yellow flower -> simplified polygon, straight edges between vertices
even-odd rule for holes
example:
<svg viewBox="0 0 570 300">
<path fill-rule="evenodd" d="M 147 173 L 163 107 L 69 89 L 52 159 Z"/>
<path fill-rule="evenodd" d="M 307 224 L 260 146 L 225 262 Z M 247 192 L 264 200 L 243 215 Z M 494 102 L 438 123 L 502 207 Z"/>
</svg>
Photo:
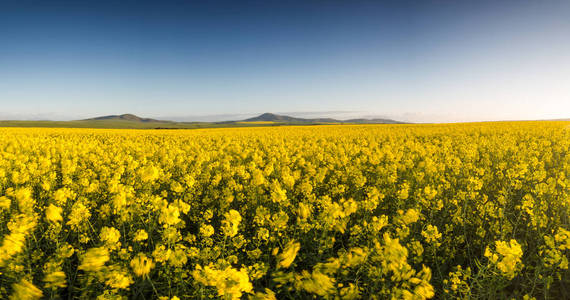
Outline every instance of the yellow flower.
<svg viewBox="0 0 570 300">
<path fill-rule="evenodd" d="M 558 250 L 570 250 L 570 231 L 563 229 L 565 228 L 559 227 L 557 232 L 554 237 L 555 241 L 559 244 L 558 248 L 560 249 Z"/>
<path fill-rule="evenodd" d="M 122 190 L 112 198 L 112 203 L 115 210 L 115 212 L 120 212 L 127 204 L 127 194 Z"/>
<path fill-rule="evenodd" d="M 186 264 L 187 260 L 187 256 L 186 253 L 183 248 L 179 247 L 178 247 L 171 252 L 168 258 L 169 263 L 173 266 L 176 267 L 181 267 Z"/>
<path fill-rule="evenodd" d="M 8 197 L 4 196 L 0 196 L 0 210 L 9 209 L 11 205 L 11 201 Z"/>
<path fill-rule="evenodd" d="M 401 188 L 398 192 L 397 197 L 400 199 L 404 200 L 408 199 L 409 195 L 409 186 L 406 182 L 405 184 L 403 184 Z"/>
<path fill-rule="evenodd" d="M 170 204 L 165 208 L 161 209 L 161 214 L 159 219 L 160 223 L 164 224 L 165 227 L 178 224 L 181 220 L 179 219 L 180 213 L 180 212 L 177 206 Z"/>
<path fill-rule="evenodd" d="M 20 232 L 13 232 L 6 236 L 5 236 L 4 240 L 0 249 L 0 267 L 3 261 L 7 260 L 15 254 L 20 252 L 24 248 L 25 240 L 25 234 Z"/>
<path fill-rule="evenodd" d="M 521 258 L 523 254 L 520 244 L 516 240 L 512 239 L 509 243 L 502 241 L 495 241 L 495 251 L 491 250 L 488 246 L 486 249 L 484 255 L 488 258 L 492 265 L 496 266 L 499 271 L 501 271 L 502 275 L 510 279 L 514 278 L 516 272 L 520 270 L 523 266 L 521 262 Z"/>
<path fill-rule="evenodd" d="M 13 292 L 9 299 L 14 300 L 31 300 L 40 299 L 43 295 L 42 291 L 35 286 L 26 279 L 22 279 L 21 281 L 13 285 Z"/>
<path fill-rule="evenodd" d="M 292 241 L 290 241 L 286 246 L 282 253 L 278 255 L 278 267 L 288 268 L 292 263 L 296 257 L 297 254 L 300 248 L 300 243 Z"/>
<path fill-rule="evenodd" d="M 273 181 L 273 182 L 271 186 L 271 200 L 277 203 L 282 203 L 287 200 L 287 197 L 286 190 L 282 189 L 280 185 L 277 181 Z"/>
<path fill-rule="evenodd" d="M 148 239 L 148 234 L 145 230 L 141 229 L 135 233 L 135 235 L 132 241 L 139 242 L 144 241 Z"/>
<path fill-rule="evenodd" d="M 55 191 L 53 198 L 58 205 L 61 206 L 65 206 L 66 203 L 68 199 L 75 197 L 76 195 L 71 189 L 67 188 L 62 188 Z"/>
<path fill-rule="evenodd" d="M 272 290 L 265 288 L 264 292 L 257 292 L 252 298 L 252 299 L 259 300 L 277 300 L 277 299 L 274 292 Z"/>
<path fill-rule="evenodd" d="M 15 197 L 18 204 L 19 210 L 25 213 L 27 212 L 31 212 L 35 203 L 34 199 L 32 197 L 32 190 L 28 187 L 24 188 L 16 189 L 15 193 Z"/>
<path fill-rule="evenodd" d="M 62 271 L 57 271 L 47 274 L 43 279 L 46 283 L 45 287 L 48 288 L 62 288 L 66 287 L 67 283 L 66 280 L 66 276 L 64 272 Z"/>
<path fill-rule="evenodd" d="M 430 225 L 427 226 L 426 230 L 422 231 L 422 235 L 426 240 L 429 243 L 439 244 L 440 243 L 435 243 L 443 236 L 439 232 L 437 227 L 430 224 Z"/>
<path fill-rule="evenodd" d="M 59 248 L 57 249 L 57 253 L 58 257 L 60 257 L 64 259 L 67 258 L 71 257 L 75 252 L 75 249 L 70 245 L 66 243 L 62 243 L 64 244 L 60 244 Z"/>
<path fill-rule="evenodd" d="M 310 275 L 307 271 L 303 271 L 302 276 L 297 280 L 296 285 L 308 292 L 313 293 L 322 297 L 326 297 L 332 294 L 335 290 L 335 279 L 330 277 L 329 276 L 318 271 L 313 271 Z"/>
<path fill-rule="evenodd" d="M 132 278 L 123 270 L 121 270 L 115 269 L 110 272 L 106 274 L 105 273 L 106 279 L 105 284 L 110 287 L 116 289 L 127 289 L 133 282 Z"/>
<path fill-rule="evenodd" d="M 195 270 L 191 273 L 196 281 L 208 286 L 213 286 L 217 288 L 218 296 L 229 299 L 240 299 L 243 293 L 251 293 L 253 288 L 248 275 L 247 271 L 244 267 L 239 271 L 233 268 L 229 267 L 220 270 L 212 267 L 211 265 L 203 267 L 197 265 Z"/>
<path fill-rule="evenodd" d="M 229 237 L 231 237 L 235 236 L 238 232 L 238 227 L 242 219 L 242 218 L 238 211 L 232 209 L 228 212 L 224 214 L 225 219 L 222 222 L 222 229 L 225 235 Z"/>
<path fill-rule="evenodd" d="M 46 218 L 49 222 L 56 223 L 62 221 L 63 219 L 61 215 L 63 209 L 52 204 L 51 204 L 46 208 L 45 215 L 46 213 Z"/>
<path fill-rule="evenodd" d="M 416 222 L 417 221 L 418 221 L 420 215 L 418 211 L 415 209 L 409 209 L 404 213 L 401 211 L 399 211 L 400 216 L 399 217 L 400 221 L 405 225 L 408 225 Z"/>
<path fill-rule="evenodd" d="M 140 253 L 131 260 L 130 265 L 133 270 L 133 271 L 137 276 L 141 277 L 148 274 L 150 271 L 154 266 L 154 264 L 151 258 L 148 258 L 145 254 L 141 253 Z"/>
<path fill-rule="evenodd" d="M 430 187 L 431 186 L 427 186 L 424 188 L 424 192 L 427 200 L 433 200 L 437 194 L 437 190 Z"/>
<path fill-rule="evenodd" d="M 15 255 L 21 252 L 24 248 L 26 240 L 26 236 L 36 225 L 36 221 L 34 217 L 29 216 L 22 214 L 13 217 L 14 221 L 8 224 L 9 234 L 5 236 L 1 246 L 0 247 L 0 266 L 3 266 L 6 261 L 7 261 Z"/>
<path fill-rule="evenodd" d="M 154 250 L 152 254 L 152 255 L 157 262 L 163 262 L 168 260 L 170 256 L 172 251 L 169 249 L 168 249 L 163 245 L 158 245 Z"/>
<path fill-rule="evenodd" d="M 90 218 L 91 214 L 88 208 L 80 202 L 76 202 L 73 206 L 70 214 L 69 215 L 69 220 L 66 224 L 71 226 L 71 227 L 76 229 L 84 222 Z"/>
<path fill-rule="evenodd" d="M 300 203 L 298 207 L 297 213 L 301 219 L 307 219 L 311 213 L 312 209 L 313 208 L 309 205 L 304 203 Z"/>
<path fill-rule="evenodd" d="M 92 248 L 88 250 L 85 254 L 81 256 L 80 261 L 80 265 L 78 268 L 79 270 L 83 270 L 87 272 L 96 272 L 101 270 L 105 264 L 109 259 L 109 253 L 107 249 L 102 247 L 97 248 Z"/>
<path fill-rule="evenodd" d="M 200 234 L 205 237 L 209 237 L 213 235 L 215 233 L 214 229 L 215 228 L 210 225 L 205 224 L 200 227 Z"/>
<path fill-rule="evenodd" d="M 408 250 L 400 244 L 398 239 L 387 238 L 387 234 L 384 235 L 385 241 L 385 247 L 384 249 L 385 261 L 383 261 L 385 267 L 396 275 L 401 276 L 401 271 L 407 269 L 407 260 Z"/>
<path fill-rule="evenodd" d="M 146 167 L 141 169 L 140 172 L 141 179 L 143 182 L 147 182 L 154 181 L 159 178 L 159 171 L 156 167 L 152 166 L 148 166 Z"/>
<path fill-rule="evenodd" d="M 111 249 L 114 249 L 120 247 L 119 238 L 120 240 L 120 232 L 116 229 L 112 227 L 103 227 L 99 235 L 101 241 L 105 243 L 105 245 Z"/>
</svg>

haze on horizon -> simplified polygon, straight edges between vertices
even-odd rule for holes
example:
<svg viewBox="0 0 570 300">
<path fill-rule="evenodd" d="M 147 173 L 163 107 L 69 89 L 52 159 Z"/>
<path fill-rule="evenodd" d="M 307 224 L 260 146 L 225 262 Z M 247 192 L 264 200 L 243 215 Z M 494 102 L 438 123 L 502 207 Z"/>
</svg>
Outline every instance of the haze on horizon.
<svg viewBox="0 0 570 300">
<path fill-rule="evenodd" d="M 443 122 L 570 118 L 570 1 L 322 1 L 123 1 L 119 3 L 104 1 L 2 1 L 0 7 L 0 119 L 40 119 L 67 120 L 126 113 L 152 118 L 184 121 L 232 119 L 270 112 L 302 117 L 383 117 L 412 122 Z"/>
</svg>

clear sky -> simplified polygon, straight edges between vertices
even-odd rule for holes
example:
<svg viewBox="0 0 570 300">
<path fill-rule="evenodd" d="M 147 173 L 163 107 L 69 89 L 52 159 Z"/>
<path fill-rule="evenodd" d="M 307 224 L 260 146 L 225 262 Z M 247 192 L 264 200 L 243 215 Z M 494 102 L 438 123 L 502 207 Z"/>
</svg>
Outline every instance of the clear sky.
<svg viewBox="0 0 570 300">
<path fill-rule="evenodd" d="M 312 1 L 90 1 L 23 1 L 0 1 L 0 119 L 74 119 L 112 114 L 131 113 L 143 116 L 185 120 L 234 118 L 266 112 L 285 113 L 300 116 L 331 116 L 335 117 L 384 116 L 419 122 L 570 118 L 570 1 L 357 1 L 324 0 Z"/>
</svg>

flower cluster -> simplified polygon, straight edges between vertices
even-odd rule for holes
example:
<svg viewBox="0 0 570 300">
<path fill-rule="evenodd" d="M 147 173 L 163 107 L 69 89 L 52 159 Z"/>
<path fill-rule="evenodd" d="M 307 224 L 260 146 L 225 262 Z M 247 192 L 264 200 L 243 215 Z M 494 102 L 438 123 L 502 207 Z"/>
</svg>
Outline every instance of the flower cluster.
<svg viewBox="0 0 570 300">
<path fill-rule="evenodd" d="M 512 279 L 515 275 L 523 266 L 521 262 L 521 258 L 523 254 L 520 244 L 515 240 L 510 240 L 510 242 L 500 241 L 495 241 L 495 249 L 493 250 L 489 247 L 487 247 L 484 254 L 489 260 L 491 264 L 495 266 L 500 271 L 502 275 Z"/>
</svg>

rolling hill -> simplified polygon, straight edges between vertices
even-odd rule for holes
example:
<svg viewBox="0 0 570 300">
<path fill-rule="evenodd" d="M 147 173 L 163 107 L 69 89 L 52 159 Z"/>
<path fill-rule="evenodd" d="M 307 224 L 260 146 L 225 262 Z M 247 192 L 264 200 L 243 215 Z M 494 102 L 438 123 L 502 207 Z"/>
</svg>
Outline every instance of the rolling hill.
<svg viewBox="0 0 570 300">
<path fill-rule="evenodd" d="M 185 129 L 208 128 L 239 127 L 280 126 L 295 125 L 360 124 L 403 124 L 403 122 L 387 119 L 362 119 L 340 120 L 329 118 L 300 118 L 269 113 L 264 113 L 259 116 L 239 121 L 207 122 L 179 122 L 140 117 L 133 114 L 111 115 L 71 121 L 21 121 L 17 120 L 5 121 L 0 121 L 0 127 L 46 127 L 69 128 L 106 128 L 129 129 Z"/>
<path fill-rule="evenodd" d="M 81 121 L 130 121 L 134 122 L 155 123 L 172 123 L 172 121 L 156 120 L 157 119 L 147 118 L 142 118 L 132 114 L 124 114 L 120 115 L 111 115 L 92 118 L 88 119 L 80 120 Z"/>
<path fill-rule="evenodd" d="M 274 122 L 297 123 L 345 123 L 368 124 L 403 124 L 404 122 L 388 119 L 366 119 L 362 118 L 358 119 L 340 120 L 335 119 L 331 118 L 299 118 L 269 113 L 264 113 L 262 115 L 240 121 L 241 122 L 258 122 L 262 121 L 267 122 Z"/>
</svg>

